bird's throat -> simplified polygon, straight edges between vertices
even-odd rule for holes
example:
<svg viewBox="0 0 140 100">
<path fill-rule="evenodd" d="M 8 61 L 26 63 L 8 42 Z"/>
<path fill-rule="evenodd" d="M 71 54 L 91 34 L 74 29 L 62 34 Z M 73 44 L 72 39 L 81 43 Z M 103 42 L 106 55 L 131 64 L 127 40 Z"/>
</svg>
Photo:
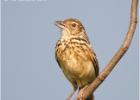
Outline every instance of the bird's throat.
<svg viewBox="0 0 140 100">
<path fill-rule="evenodd" d="M 62 29 L 61 35 L 61 39 L 67 40 L 70 39 L 71 35 L 69 30 L 67 29 L 63 30 Z"/>
</svg>

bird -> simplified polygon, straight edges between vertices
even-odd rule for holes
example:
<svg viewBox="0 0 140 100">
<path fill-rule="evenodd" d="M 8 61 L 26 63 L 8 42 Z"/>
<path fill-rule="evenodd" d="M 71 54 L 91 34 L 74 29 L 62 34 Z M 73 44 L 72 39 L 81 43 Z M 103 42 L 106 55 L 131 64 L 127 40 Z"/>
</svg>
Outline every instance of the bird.
<svg viewBox="0 0 140 100">
<path fill-rule="evenodd" d="M 84 27 L 82 23 L 78 19 L 74 18 L 67 18 L 67 19 L 60 21 L 56 21 L 55 24 L 60 30 L 60 37 L 57 42 L 55 48 L 55 57 L 58 64 L 64 75 L 69 81 L 72 85 L 72 89 L 73 88 L 69 95 L 67 96 L 66 100 L 70 100 L 76 91 L 76 90 L 80 90 L 79 91 L 83 89 L 84 90 L 89 84 L 93 82 L 96 77 L 98 76 L 99 70 L 99 66 L 97 58 L 95 53 L 91 45 Z M 85 100 L 93 100 L 94 96 L 92 94 Z"/>
</svg>

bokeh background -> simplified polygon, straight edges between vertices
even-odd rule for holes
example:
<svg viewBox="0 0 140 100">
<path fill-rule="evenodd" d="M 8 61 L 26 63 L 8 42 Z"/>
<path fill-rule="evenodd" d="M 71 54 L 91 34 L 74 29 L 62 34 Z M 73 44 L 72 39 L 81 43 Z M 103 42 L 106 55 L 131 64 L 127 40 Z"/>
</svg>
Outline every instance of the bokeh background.
<svg viewBox="0 0 140 100">
<path fill-rule="evenodd" d="M 2 0 L 2 100 L 65 100 L 65 98 L 69 93 L 71 89 L 71 85 L 66 79 L 56 63 L 54 53 L 54 49 L 56 42 L 60 36 L 60 30 L 53 24 L 57 20 L 63 20 L 70 17 L 79 19 L 83 24 L 87 32 L 92 45 L 97 55 L 99 62 L 100 68 L 100 72 L 118 49 L 123 41 L 125 35 L 128 29 L 130 9 L 131 0 L 66 0 L 28 0 Z M 132 43 L 128 51 L 118 64 L 111 74 L 97 90 L 96 89 L 95 96 L 96 100 L 138 100 L 138 35 L 138 26 L 132 42 Z"/>
</svg>

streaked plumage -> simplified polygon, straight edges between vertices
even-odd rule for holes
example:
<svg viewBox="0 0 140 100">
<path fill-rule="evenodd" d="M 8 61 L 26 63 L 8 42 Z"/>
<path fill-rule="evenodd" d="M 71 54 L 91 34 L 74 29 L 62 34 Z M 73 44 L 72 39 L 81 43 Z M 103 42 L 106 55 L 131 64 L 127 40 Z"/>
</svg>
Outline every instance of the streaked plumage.
<svg viewBox="0 0 140 100">
<path fill-rule="evenodd" d="M 56 45 L 55 52 L 56 59 L 59 65 L 67 79 L 70 81 L 74 89 L 75 90 L 70 94 L 69 98 L 73 95 L 74 91 L 78 88 L 81 89 L 85 86 L 89 84 L 95 79 L 98 74 L 99 69 L 98 66 L 98 62 L 96 56 L 94 52 L 91 48 L 90 43 L 88 39 L 87 35 L 83 26 L 79 20 L 75 19 L 65 19 L 67 20 L 57 22 L 57 26 L 61 28 L 61 36 Z M 90 98 L 87 100 L 91 100 Z"/>
</svg>

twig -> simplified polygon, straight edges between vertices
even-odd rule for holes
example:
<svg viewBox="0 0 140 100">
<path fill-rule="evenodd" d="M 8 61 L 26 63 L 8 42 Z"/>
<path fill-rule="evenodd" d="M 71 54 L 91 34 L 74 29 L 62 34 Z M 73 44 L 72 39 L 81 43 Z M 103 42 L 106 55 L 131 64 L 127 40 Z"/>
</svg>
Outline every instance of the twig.
<svg viewBox="0 0 140 100">
<path fill-rule="evenodd" d="M 138 0 L 132 0 L 131 9 L 130 21 L 129 28 L 123 43 L 119 49 L 110 61 L 105 67 L 103 70 L 97 77 L 89 86 L 84 92 L 82 96 L 82 98 L 78 98 L 75 100 L 81 99 L 79 100 L 84 100 L 97 89 L 106 78 L 111 72 L 115 66 L 119 61 L 128 49 L 131 43 L 133 36 L 134 33 L 136 28 L 137 20 L 137 10 Z M 79 95 L 78 97 L 80 97 Z"/>
</svg>

